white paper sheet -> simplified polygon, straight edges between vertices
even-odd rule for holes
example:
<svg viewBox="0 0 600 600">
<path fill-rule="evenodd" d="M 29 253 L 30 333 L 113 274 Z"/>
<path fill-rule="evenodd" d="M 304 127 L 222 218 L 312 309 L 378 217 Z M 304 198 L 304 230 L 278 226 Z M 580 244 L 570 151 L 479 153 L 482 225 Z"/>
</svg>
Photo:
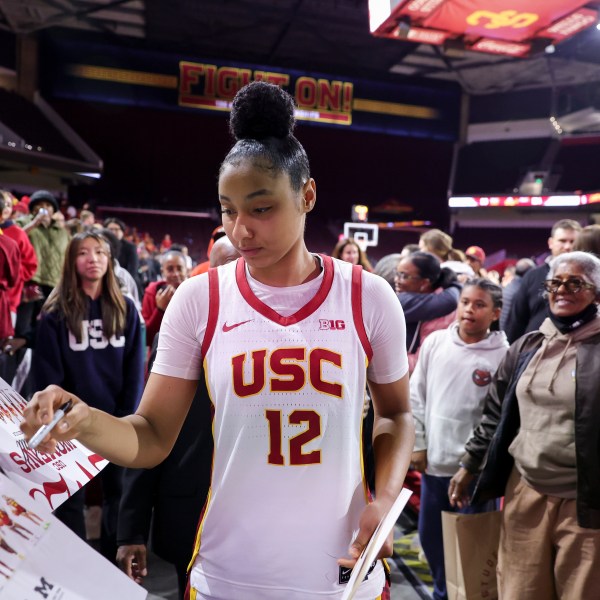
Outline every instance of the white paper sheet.
<svg viewBox="0 0 600 600">
<path fill-rule="evenodd" d="M 397 520 L 413 492 L 404 487 L 398 497 L 388 512 L 382 519 L 357 561 L 345 589 L 341 600 L 351 600 L 354 596 L 361 584 L 369 568 L 375 560 L 379 552 Z"/>
<path fill-rule="evenodd" d="M 37 598 L 47 600 L 105 600 L 109 598 L 133 600 L 142 600 L 147 597 L 147 591 L 133 581 L 55 518 L 47 508 L 35 502 L 13 482 L 0 473 L 0 598 L 11 600 L 32 600 Z"/>
</svg>

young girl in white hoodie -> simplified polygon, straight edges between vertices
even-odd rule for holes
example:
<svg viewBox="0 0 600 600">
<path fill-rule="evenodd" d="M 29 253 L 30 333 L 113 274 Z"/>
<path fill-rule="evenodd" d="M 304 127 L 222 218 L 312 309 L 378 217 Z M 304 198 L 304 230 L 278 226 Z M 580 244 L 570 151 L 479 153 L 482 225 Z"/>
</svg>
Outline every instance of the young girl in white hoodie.
<svg viewBox="0 0 600 600">
<path fill-rule="evenodd" d="M 499 319 L 502 305 L 502 289 L 487 279 L 471 279 L 464 284 L 457 309 L 457 320 L 447 329 L 436 331 L 425 340 L 414 372 L 410 380 L 411 402 L 416 428 L 416 439 L 411 466 L 422 473 L 422 482 L 419 527 L 420 540 L 432 572 L 434 583 L 434 600 L 447 599 L 445 579 L 441 517 L 441 511 L 476 513 L 495 509 L 493 502 L 458 509 L 450 506 L 448 498 L 448 488 L 451 477 L 457 470 L 464 448 L 482 414 L 484 400 L 493 376 L 509 345 L 503 332 L 490 330 L 491 325 Z"/>
</svg>

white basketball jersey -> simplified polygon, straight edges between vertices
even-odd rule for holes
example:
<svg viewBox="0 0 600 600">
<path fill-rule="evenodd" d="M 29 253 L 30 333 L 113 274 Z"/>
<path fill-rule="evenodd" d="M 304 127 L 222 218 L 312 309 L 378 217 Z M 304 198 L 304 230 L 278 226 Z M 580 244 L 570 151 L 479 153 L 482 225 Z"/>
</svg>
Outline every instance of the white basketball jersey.
<svg viewBox="0 0 600 600">
<path fill-rule="evenodd" d="M 283 317 L 266 305 L 250 291 L 243 259 L 210 272 L 210 306 L 207 330 L 202 349 L 208 390 L 214 405 L 214 450 L 212 486 L 199 528 L 190 585 L 203 598 L 258 600 L 307 600 L 340 598 L 350 574 L 337 566 L 337 558 L 345 556 L 358 526 L 360 513 L 368 502 L 362 467 L 361 425 L 366 382 L 366 368 L 371 352 L 361 316 L 361 268 L 323 256 L 323 281 L 316 295 L 294 315 Z M 372 600 L 379 596 L 384 584 L 384 569 L 379 561 L 361 587 L 357 598 Z"/>
</svg>

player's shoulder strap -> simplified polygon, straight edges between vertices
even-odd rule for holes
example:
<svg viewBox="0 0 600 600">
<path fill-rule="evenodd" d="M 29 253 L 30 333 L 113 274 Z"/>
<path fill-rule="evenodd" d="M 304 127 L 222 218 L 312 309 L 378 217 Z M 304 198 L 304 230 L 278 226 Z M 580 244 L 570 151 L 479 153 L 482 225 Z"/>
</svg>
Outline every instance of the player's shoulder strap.
<svg viewBox="0 0 600 600">
<path fill-rule="evenodd" d="M 353 265 L 352 269 L 351 292 L 352 309 L 354 324 L 358 335 L 369 362 L 371 361 L 373 355 L 373 351 L 365 329 L 363 316 L 362 297 L 362 274 L 363 268 L 359 265 Z"/>
<path fill-rule="evenodd" d="M 219 313 L 219 303 L 220 299 L 219 292 L 219 277 L 217 268 L 209 268 L 208 272 L 209 294 L 209 308 L 207 325 L 201 347 L 201 354 L 202 360 L 204 360 L 215 332 Z"/>
</svg>

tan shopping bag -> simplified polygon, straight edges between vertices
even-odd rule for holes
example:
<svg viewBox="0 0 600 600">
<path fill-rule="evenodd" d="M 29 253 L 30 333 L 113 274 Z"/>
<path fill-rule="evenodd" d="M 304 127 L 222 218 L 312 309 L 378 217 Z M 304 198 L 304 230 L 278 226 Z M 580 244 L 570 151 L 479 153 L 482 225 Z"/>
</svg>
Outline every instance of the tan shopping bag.
<svg viewBox="0 0 600 600">
<path fill-rule="evenodd" d="M 496 573 L 501 520 L 501 511 L 494 511 L 485 513 L 467 515 L 447 512 L 442 512 L 443 540 L 447 591 L 449 600 L 498 600 Z"/>
</svg>

